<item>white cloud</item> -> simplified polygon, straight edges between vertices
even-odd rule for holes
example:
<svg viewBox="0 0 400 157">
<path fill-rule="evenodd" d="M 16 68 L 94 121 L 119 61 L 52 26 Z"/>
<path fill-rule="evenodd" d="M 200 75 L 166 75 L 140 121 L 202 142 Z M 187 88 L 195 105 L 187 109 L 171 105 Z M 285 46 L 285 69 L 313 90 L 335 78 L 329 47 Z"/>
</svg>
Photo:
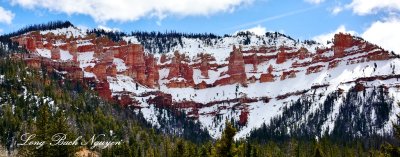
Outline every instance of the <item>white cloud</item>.
<svg viewBox="0 0 400 157">
<path fill-rule="evenodd" d="M 336 30 L 325 34 L 323 34 L 313 37 L 313 40 L 323 44 L 327 44 L 327 41 L 331 41 L 333 39 L 334 35 L 340 32 L 344 33 L 348 33 L 354 35 L 358 35 L 368 41 L 384 48 L 385 49 L 396 52 L 398 54 L 400 54 L 400 44 L 398 43 L 400 40 L 400 31 L 398 31 L 398 28 L 400 28 L 400 18 L 393 17 L 382 20 L 378 21 L 377 21 L 371 24 L 362 34 L 358 34 L 357 32 L 351 30 L 347 30 L 345 26 L 343 25 L 339 26 Z"/>
<path fill-rule="evenodd" d="M 8 10 L 6 10 L 2 7 L 0 5 L 0 23 L 12 24 L 11 23 L 12 21 L 15 16 L 15 14 Z"/>
<path fill-rule="evenodd" d="M 331 11 L 333 15 L 337 15 L 339 13 L 343 11 L 343 7 L 339 6 L 335 6 Z"/>
<path fill-rule="evenodd" d="M 113 32 L 120 31 L 120 29 L 118 28 L 114 28 L 116 27 L 112 28 L 106 26 L 100 25 L 96 28 L 103 29 L 105 31 L 109 32 Z"/>
<path fill-rule="evenodd" d="M 361 36 L 368 41 L 369 41 L 383 47 L 384 48 L 395 52 L 400 55 L 400 43 L 399 45 L 400 37 L 400 31 L 398 31 L 400 27 L 400 18 L 390 17 L 392 18 L 385 19 L 381 21 L 377 21 L 375 22 L 368 28 L 366 30 Z"/>
<path fill-rule="evenodd" d="M 264 34 L 268 31 L 267 30 L 266 28 L 259 25 L 258 25 L 255 27 L 243 30 L 238 31 L 233 34 L 236 34 L 240 32 L 244 32 L 248 31 L 253 33 L 257 35 L 266 35 Z"/>
<path fill-rule="evenodd" d="M 354 13 L 358 15 L 362 15 L 375 14 L 379 12 L 385 12 L 389 18 L 381 18 L 381 20 L 376 21 L 371 24 L 361 35 L 366 40 L 376 44 L 383 47 L 384 49 L 391 50 L 399 54 L 400 54 L 400 44 L 397 42 L 400 41 L 400 31 L 397 30 L 400 28 L 400 18 L 396 17 L 400 10 L 400 0 L 353 0 L 350 4 L 346 5 L 346 9 L 351 9 Z"/>
<path fill-rule="evenodd" d="M 305 0 L 306 2 L 314 4 L 319 4 L 325 1 L 326 0 Z"/>
<path fill-rule="evenodd" d="M 144 0 L 89 0 L 83 0 L 79 1 L 75 0 L 11 0 L 12 5 L 19 5 L 26 8 L 35 9 L 47 9 L 51 11 L 60 12 L 69 14 L 79 14 L 88 15 L 95 19 L 98 22 L 105 22 L 110 20 L 117 21 L 132 21 L 147 17 L 156 17 L 160 19 L 173 15 L 176 16 L 190 16 L 203 15 L 205 16 L 220 12 L 229 12 L 234 10 L 239 6 L 252 3 L 255 0 Z"/>
<path fill-rule="evenodd" d="M 347 30 L 345 26 L 344 25 L 340 25 L 335 31 L 324 34 L 323 34 L 313 37 L 313 41 L 314 40 L 322 44 L 327 44 L 327 41 L 332 41 L 332 40 L 334 37 L 334 35 L 340 32 L 344 33 L 348 33 L 352 35 L 357 35 L 357 33 L 356 32 L 351 30 Z"/>
<path fill-rule="evenodd" d="M 352 2 L 348 5 L 345 7 L 352 9 L 355 14 L 361 15 L 374 14 L 381 10 L 396 11 L 400 11 L 400 0 L 352 0 Z"/>
</svg>

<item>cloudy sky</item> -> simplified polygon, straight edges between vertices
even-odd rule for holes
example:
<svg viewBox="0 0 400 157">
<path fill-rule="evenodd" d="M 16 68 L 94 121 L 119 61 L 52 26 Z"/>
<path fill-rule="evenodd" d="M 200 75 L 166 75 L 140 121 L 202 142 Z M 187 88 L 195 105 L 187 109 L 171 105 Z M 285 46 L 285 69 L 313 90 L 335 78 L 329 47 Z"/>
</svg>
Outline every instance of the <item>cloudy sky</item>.
<svg viewBox="0 0 400 157">
<path fill-rule="evenodd" d="M 261 34 L 267 31 L 278 31 L 299 39 L 314 39 L 320 42 L 325 42 L 331 39 L 335 32 L 346 32 L 354 34 L 374 43 L 378 44 L 387 49 L 400 53 L 400 0 L 279 0 L 0 0 L 0 34 L 8 33 L 19 29 L 27 25 L 43 23 L 55 20 L 69 20 L 76 26 L 83 28 L 99 28 L 129 32 L 134 31 L 170 31 L 202 33 L 207 32 L 221 35 L 234 33 L 241 30 L 249 30 Z"/>
</svg>

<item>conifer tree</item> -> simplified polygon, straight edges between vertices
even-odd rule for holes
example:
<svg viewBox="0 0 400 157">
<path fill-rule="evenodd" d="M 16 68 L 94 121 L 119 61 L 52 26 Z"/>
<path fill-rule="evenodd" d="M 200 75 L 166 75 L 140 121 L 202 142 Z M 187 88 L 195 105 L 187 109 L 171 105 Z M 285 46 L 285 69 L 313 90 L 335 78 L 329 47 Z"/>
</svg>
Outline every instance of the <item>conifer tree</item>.
<svg viewBox="0 0 400 157">
<path fill-rule="evenodd" d="M 226 124 L 226 126 L 222 134 L 221 139 L 220 139 L 216 142 L 215 149 L 215 153 L 214 155 L 218 157 L 233 157 L 237 154 L 237 150 L 234 143 L 234 137 L 236 133 L 236 130 L 231 123 L 227 121 Z"/>
<path fill-rule="evenodd" d="M 69 126 L 67 122 L 67 117 L 65 117 L 65 113 L 62 112 L 64 111 L 58 111 L 55 115 L 54 120 L 51 124 L 50 128 L 51 130 L 51 137 L 63 134 L 65 135 L 66 139 L 65 141 L 73 141 L 75 138 L 74 132 L 70 131 Z M 52 141 L 53 145 L 51 150 L 52 155 L 57 156 L 69 156 L 73 154 L 74 154 L 76 146 L 80 144 L 74 145 L 65 145 L 61 143 L 59 143 L 57 144 L 58 141 Z"/>
<path fill-rule="evenodd" d="M 39 109 L 39 113 L 36 120 L 36 129 L 37 127 L 36 133 L 35 131 L 36 136 L 35 140 L 41 141 L 45 141 L 46 143 L 41 147 L 37 149 L 35 149 L 35 156 L 49 156 L 51 155 L 49 143 L 51 139 L 50 140 L 51 135 L 50 124 L 51 112 L 50 114 L 49 108 L 47 103 L 43 103 L 40 107 Z M 41 101 L 43 102 L 43 98 Z"/>
<path fill-rule="evenodd" d="M 314 157 L 324 157 L 323 153 L 319 145 L 317 143 L 316 147 Z"/>
</svg>

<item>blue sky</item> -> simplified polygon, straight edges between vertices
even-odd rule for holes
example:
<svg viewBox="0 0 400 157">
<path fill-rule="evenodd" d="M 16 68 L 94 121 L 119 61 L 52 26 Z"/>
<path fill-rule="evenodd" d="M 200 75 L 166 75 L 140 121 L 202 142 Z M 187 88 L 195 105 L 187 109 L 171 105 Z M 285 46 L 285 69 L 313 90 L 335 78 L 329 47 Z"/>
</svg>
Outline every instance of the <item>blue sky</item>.
<svg viewBox="0 0 400 157">
<path fill-rule="evenodd" d="M 6 0 L 0 0 L 0 34 L 11 32 L 31 24 L 37 24 L 55 20 L 69 20 L 76 26 L 84 28 L 97 28 L 114 29 L 126 32 L 135 31 L 167 31 L 174 30 L 180 32 L 190 32 L 199 33 L 208 32 L 221 35 L 233 33 L 240 30 L 250 30 L 260 34 L 266 31 L 279 31 L 291 36 L 296 39 L 314 39 L 321 42 L 331 39 L 334 33 L 340 31 L 355 34 L 391 50 L 400 51 L 398 41 L 400 41 L 400 15 L 400 0 L 277 0 L 111 0 Z"/>
</svg>

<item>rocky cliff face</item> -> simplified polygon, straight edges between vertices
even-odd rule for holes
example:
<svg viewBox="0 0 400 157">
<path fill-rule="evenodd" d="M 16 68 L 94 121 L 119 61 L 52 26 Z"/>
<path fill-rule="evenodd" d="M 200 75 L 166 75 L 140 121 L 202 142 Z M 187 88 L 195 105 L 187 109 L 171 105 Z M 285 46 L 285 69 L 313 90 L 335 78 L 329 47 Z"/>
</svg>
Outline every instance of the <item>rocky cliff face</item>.
<svg viewBox="0 0 400 157">
<path fill-rule="evenodd" d="M 126 58 L 125 62 L 129 69 L 128 70 L 128 76 L 129 76 L 138 81 L 139 83 L 144 84 L 145 82 L 146 77 L 145 75 L 146 67 L 145 63 L 143 47 L 140 45 L 131 45 L 127 47 Z"/>
<path fill-rule="evenodd" d="M 151 88 L 157 87 L 159 84 L 158 85 L 159 75 L 159 70 L 158 68 L 156 59 L 153 54 L 147 54 L 149 55 L 145 56 L 145 61 L 146 69 L 145 74 L 147 75 L 145 81 L 146 79 L 145 85 L 146 85 Z"/>
<path fill-rule="evenodd" d="M 215 58 L 211 55 L 209 54 L 201 53 L 196 57 L 198 57 L 197 61 L 201 63 L 198 63 L 201 65 L 197 66 L 200 70 L 201 71 L 201 75 L 205 78 L 209 78 L 209 70 L 211 70 L 215 68 L 215 65 L 210 64 L 210 62 L 215 62 Z"/>
<path fill-rule="evenodd" d="M 20 46 L 24 47 L 30 52 L 29 56 L 22 56 L 30 66 L 39 69 L 42 64 L 46 65 L 50 69 L 54 69 L 61 72 L 67 76 L 67 78 L 82 82 L 96 82 L 95 88 L 99 93 L 99 95 L 109 100 L 113 100 L 113 92 L 108 81 L 109 77 L 116 77 L 120 75 L 125 75 L 131 77 L 138 84 L 151 88 L 158 87 L 159 72 L 156 58 L 150 54 L 146 55 L 142 46 L 138 44 L 128 44 L 125 42 L 120 42 L 116 43 L 106 38 L 101 37 L 97 38 L 92 35 L 83 35 L 78 38 L 68 37 L 64 34 L 58 35 L 54 32 L 43 33 L 41 32 L 32 32 L 28 34 L 16 37 L 12 39 L 20 44 Z M 121 103 L 126 104 L 129 102 L 133 102 L 131 97 L 124 95 Z M 68 28 L 72 31 L 79 31 L 74 28 Z M 122 99 L 117 95 L 115 99 Z M 45 59 L 40 63 L 41 58 Z"/>
<path fill-rule="evenodd" d="M 166 84 L 168 88 L 179 88 L 194 87 L 193 74 L 193 68 L 189 65 L 189 61 L 187 57 L 183 54 L 181 54 L 177 51 L 175 51 L 174 54 L 173 58 L 171 59 L 171 63 L 168 65 L 169 71 L 167 79 L 170 81 Z"/>
<path fill-rule="evenodd" d="M 228 84 L 232 84 L 237 83 L 246 84 L 247 79 L 245 71 L 245 66 L 242 53 L 241 52 L 241 48 L 237 49 L 235 48 L 237 47 L 233 46 L 233 51 L 229 58 L 228 70 L 227 73 L 229 76 L 230 81 L 229 82 Z"/>
<path fill-rule="evenodd" d="M 271 64 L 268 68 L 268 72 L 263 74 L 262 73 L 260 77 L 260 81 L 261 83 L 266 82 L 272 82 L 276 79 L 274 79 L 274 75 L 272 74 L 273 70 L 273 68 Z"/>
<path fill-rule="evenodd" d="M 348 35 L 340 33 L 334 36 L 334 56 L 340 58 L 338 57 L 343 57 L 345 54 L 344 50 L 347 48 L 351 48 L 349 47 L 353 46 L 353 37 L 350 35 Z"/>
<path fill-rule="evenodd" d="M 394 103 L 399 101 L 400 97 L 397 92 L 399 86 L 400 70 L 397 66 L 400 62 L 398 56 L 360 38 L 345 34 L 338 34 L 334 36 L 333 46 L 329 47 L 318 44 L 312 44 L 305 42 L 299 42 L 277 33 L 268 33 L 264 36 L 252 38 L 248 45 L 243 45 L 244 36 L 231 36 L 212 39 L 204 39 L 182 38 L 182 44 L 170 48 L 170 52 L 163 54 L 151 54 L 151 49 L 147 49 L 134 37 L 124 37 L 125 41 L 114 42 L 105 37 L 97 37 L 92 34 L 87 34 L 73 27 L 62 30 L 55 30 L 44 32 L 31 32 L 11 39 L 28 50 L 29 54 L 13 56 L 25 59 L 28 66 L 38 69 L 45 65 L 49 70 L 57 71 L 67 79 L 82 82 L 88 88 L 92 87 L 105 99 L 119 103 L 125 106 L 132 106 L 146 113 L 155 113 L 154 108 L 166 108 L 183 111 L 191 118 L 196 120 L 215 137 L 220 136 L 225 120 L 233 119 L 240 126 L 238 137 L 246 136 L 250 130 L 259 127 L 264 123 L 269 123 L 272 118 L 285 114 L 283 110 L 293 105 L 296 101 L 311 100 L 309 108 L 319 108 L 320 104 L 330 100 L 329 94 L 336 93 L 337 99 L 326 117 L 316 129 L 330 132 L 334 130 L 337 119 L 341 114 L 339 110 L 341 104 L 346 104 L 346 94 L 354 88 L 356 92 L 371 92 L 375 87 L 384 86 Z M 383 126 L 375 129 L 375 133 L 385 133 L 390 125 L 389 121 L 396 118 L 395 114 L 400 110 L 396 105 L 391 105 L 391 111 Z M 301 125 L 306 123 L 307 116 L 313 115 L 318 110 L 309 110 L 298 117 L 294 123 Z M 149 115 L 145 115 L 155 126 L 158 122 Z M 68 36 L 63 32 L 70 32 Z"/>
<path fill-rule="evenodd" d="M 247 79 L 245 71 L 245 66 L 243 56 L 241 50 L 241 48 L 236 48 L 234 45 L 231 53 L 230 54 L 229 59 L 228 68 L 227 72 L 221 73 L 221 79 L 217 80 L 215 83 L 215 85 L 225 85 L 238 83 L 244 85 L 247 83 Z"/>
</svg>

